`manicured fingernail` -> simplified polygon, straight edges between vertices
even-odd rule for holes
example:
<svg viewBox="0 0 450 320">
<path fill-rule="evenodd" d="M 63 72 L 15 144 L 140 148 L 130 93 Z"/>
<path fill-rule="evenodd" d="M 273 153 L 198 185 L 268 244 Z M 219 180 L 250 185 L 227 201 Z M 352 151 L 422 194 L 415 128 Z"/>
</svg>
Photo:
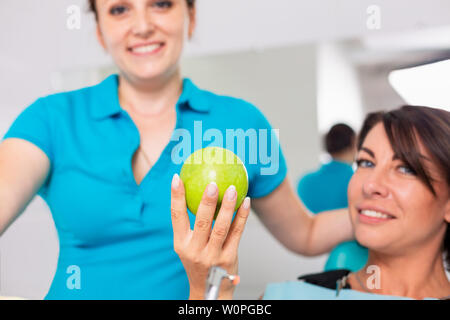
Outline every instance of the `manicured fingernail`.
<svg viewBox="0 0 450 320">
<path fill-rule="evenodd" d="M 207 195 L 211 197 L 215 196 L 217 191 L 217 184 L 214 182 L 212 182 L 208 185 L 207 190 Z"/>
<path fill-rule="evenodd" d="M 235 199 L 236 195 L 237 195 L 235 186 L 233 185 L 232 185 L 227 189 L 226 193 L 227 191 L 227 200 L 231 201 Z"/>
<path fill-rule="evenodd" d="M 180 179 L 178 174 L 176 174 L 173 176 L 172 183 L 172 187 L 173 189 L 177 189 L 179 187 Z"/>
<path fill-rule="evenodd" d="M 249 209 L 250 207 L 250 198 L 248 197 L 247 196 L 244 200 L 244 201 L 242 205 L 244 209 Z"/>
</svg>

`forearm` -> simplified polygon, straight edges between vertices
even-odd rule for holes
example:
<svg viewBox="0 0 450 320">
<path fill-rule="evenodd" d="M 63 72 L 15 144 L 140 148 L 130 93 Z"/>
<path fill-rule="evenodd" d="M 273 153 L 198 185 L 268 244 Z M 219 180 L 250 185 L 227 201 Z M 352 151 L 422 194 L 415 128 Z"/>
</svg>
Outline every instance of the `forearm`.
<svg viewBox="0 0 450 320">
<path fill-rule="evenodd" d="M 267 197 L 257 199 L 253 199 L 253 208 L 261 222 L 276 239 L 287 249 L 297 254 L 308 255 L 310 234 L 313 226 L 314 219 L 314 215 L 308 211 L 295 193 L 287 179 Z"/>
<path fill-rule="evenodd" d="M 20 206 L 20 202 L 14 201 L 17 197 L 10 188 L 8 188 L 0 182 L 0 237 L 7 229 L 20 214 L 20 213 L 24 211 L 26 204 L 24 206 Z"/>
<path fill-rule="evenodd" d="M 9 217 L 11 215 L 6 213 L 10 211 L 11 211 L 12 208 L 8 207 L 10 206 L 7 200 L 6 189 L 1 187 L 3 186 L 0 183 L 0 237 L 6 229 L 10 219 Z"/>
<path fill-rule="evenodd" d="M 349 214 L 347 208 L 343 209 L 328 211 L 317 214 L 314 217 L 308 239 L 307 251 L 308 255 L 313 256 L 329 252 L 337 245 L 340 243 L 354 239 L 354 236 Z"/>
<path fill-rule="evenodd" d="M 341 242 L 352 239 L 353 235 L 350 219 L 346 209 L 325 212 L 315 215 L 308 211 L 295 192 L 287 179 L 269 195 L 260 199 L 253 199 L 253 207 L 261 221 L 277 240 L 290 251 L 307 256 L 315 256 L 328 252 L 335 246 Z"/>
<path fill-rule="evenodd" d="M 283 218 L 280 214 L 279 221 L 275 221 L 266 219 L 262 222 L 277 240 L 287 249 L 295 253 L 306 256 L 315 256 L 329 252 L 337 245 L 342 242 L 351 240 L 354 238 L 350 220 L 348 213 L 348 209 L 343 209 L 324 212 L 314 215 L 308 211 L 302 204 L 295 204 L 294 201 L 290 207 L 290 218 Z"/>
</svg>

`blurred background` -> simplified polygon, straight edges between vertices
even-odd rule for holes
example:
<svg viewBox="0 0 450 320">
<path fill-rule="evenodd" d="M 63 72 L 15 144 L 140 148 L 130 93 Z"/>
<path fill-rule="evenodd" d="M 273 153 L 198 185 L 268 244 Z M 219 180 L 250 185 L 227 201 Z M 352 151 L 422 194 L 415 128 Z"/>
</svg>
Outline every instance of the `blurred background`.
<svg viewBox="0 0 450 320">
<path fill-rule="evenodd" d="M 302 174 L 315 169 L 328 158 L 321 146 L 323 134 L 336 122 L 346 122 L 357 132 L 365 114 L 370 111 L 395 108 L 405 103 L 450 109 L 450 61 L 450 16 L 450 0 L 345 0 L 300 1 L 296 0 L 198 0 L 198 24 L 194 38 L 186 48 L 182 63 L 183 74 L 193 79 L 199 87 L 248 100 L 260 108 L 280 134 L 280 140 L 289 168 L 288 174 L 294 187 Z M 98 83 L 116 70 L 110 57 L 102 50 L 95 37 L 95 18 L 88 12 L 86 0 L 1 0 L 0 5 L 0 94 L 0 133 L 2 137 L 20 112 L 39 97 L 57 92 L 76 89 Z M 50 211 L 42 199 L 36 196 L 26 210 L 0 238 L 0 295 L 42 299 L 48 290 L 55 271 L 58 254 L 58 239 Z M 241 282 L 236 291 L 235 299 L 258 299 L 268 282 L 295 280 L 300 274 L 322 272 L 328 255 L 311 258 L 298 256 L 284 249 L 261 224 L 255 214 L 249 220 L 240 246 L 240 268 Z M 70 22 L 79 8 L 79 25 Z"/>
</svg>

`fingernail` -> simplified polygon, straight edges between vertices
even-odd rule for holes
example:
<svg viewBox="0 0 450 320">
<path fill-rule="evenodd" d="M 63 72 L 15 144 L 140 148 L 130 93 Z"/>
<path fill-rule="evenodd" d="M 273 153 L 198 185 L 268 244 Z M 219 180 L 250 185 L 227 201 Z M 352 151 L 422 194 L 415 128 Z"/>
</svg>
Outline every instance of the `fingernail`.
<svg viewBox="0 0 450 320">
<path fill-rule="evenodd" d="M 226 193 L 227 191 L 227 200 L 231 201 L 235 199 L 237 192 L 236 194 L 236 189 L 234 185 L 232 185 L 227 189 Z"/>
<path fill-rule="evenodd" d="M 244 201 L 242 205 L 244 209 L 249 209 L 250 207 L 250 198 L 248 197 L 247 196 L 244 200 Z"/>
<path fill-rule="evenodd" d="M 178 174 L 174 174 L 172 181 L 172 187 L 173 189 L 177 189 L 179 185 L 180 179 Z"/>
<path fill-rule="evenodd" d="M 217 186 L 215 182 L 214 181 L 210 183 L 207 188 L 207 195 L 211 197 L 215 196 L 217 190 Z"/>
</svg>

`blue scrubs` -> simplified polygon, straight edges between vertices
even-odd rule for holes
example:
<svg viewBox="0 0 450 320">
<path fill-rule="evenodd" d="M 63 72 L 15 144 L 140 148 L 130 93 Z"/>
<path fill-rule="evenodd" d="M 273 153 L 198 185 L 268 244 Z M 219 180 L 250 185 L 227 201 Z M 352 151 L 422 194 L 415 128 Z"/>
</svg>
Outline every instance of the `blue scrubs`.
<svg viewBox="0 0 450 320">
<path fill-rule="evenodd" d="M 46 299 L 187 299 L 189 295 L 189 283 L 183 266 L 173 249 L 173 233 L 170 211 L 170 187 L 173 174 L 181 172 L 182 161 L 199 148 L 221 144 L 220 137 L 234 139 L 232 132 L 247 133 L 245 147 L 237 143 L 223 146 L 241 155 L 249 176 L 249 197 L 256 198 L 269 195 L 286 177 L 286 163 L 270 124 L 260 111 L 252 105 L 240 99 L 218 95 L 199 89 L 188 79 L 183 79 L 183 91 L 176 105 L 177 119 L 174 134 L 158 160 L 140 184 L 136 184 L 132 169 L 132 158 L 140 143 L 140 136 L 136 126 L 126 111 L 121 108 L 118 97 L 119 75 L 113 74 L 97 85 L 74 91 L 55 94 L 38 99 L 20 114 L 4 137 L 25 139 L 40 148 L 49 158 L 51 165 L 50 174 L 38 193 L 46 202 L 50 208 L 59 237 L 60 251 L 56 272 Z M 189 213 L 192 229 L 196 217 Z M 257 133 L 255 142 L 253 132 Z M 255 150 L 258 156 L 255 162 Z"/>
<path fill-rule="evenodd" d="M 353 174 L 353 171 L 351 166 L 343 162 L 334 160 L 325 164 L 324 164 L 316 171 L 305 174 L 299 181 L 297 188 L 298 194 L 307 208 L 313 213 L 318 213 L 324 211 L 332 210 L 341 208 L 345 208 L 348 206 L 347 195 L 347 190 L 349 182 Z"/>
</svg>

